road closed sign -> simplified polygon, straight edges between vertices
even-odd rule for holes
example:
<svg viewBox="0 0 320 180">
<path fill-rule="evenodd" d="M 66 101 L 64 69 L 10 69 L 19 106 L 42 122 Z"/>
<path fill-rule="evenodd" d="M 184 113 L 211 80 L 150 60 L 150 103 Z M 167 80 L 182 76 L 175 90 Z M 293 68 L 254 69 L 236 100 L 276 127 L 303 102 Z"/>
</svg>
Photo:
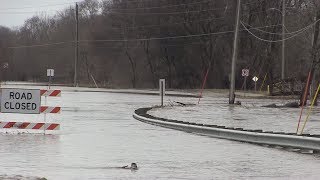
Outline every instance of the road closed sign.
<svg viewBox="0 0 320 180">
<path fill-rule="evenodd" d="M 1 112 L 4 113 L 12 113 L 33 114 L 39 114 L 40 112 L 41 101 L 40 94 L 40 90 L 28 89 L 2 89 L 1 96 Z"/>
</svg>

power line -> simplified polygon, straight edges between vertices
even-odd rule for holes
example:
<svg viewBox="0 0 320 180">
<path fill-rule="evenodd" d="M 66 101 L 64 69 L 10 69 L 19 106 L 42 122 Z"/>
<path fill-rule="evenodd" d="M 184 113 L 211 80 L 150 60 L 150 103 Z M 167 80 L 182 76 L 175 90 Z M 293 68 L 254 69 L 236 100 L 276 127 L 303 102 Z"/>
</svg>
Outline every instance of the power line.
<svg viewBox="0 0 320 180">
<path fill-rule="evenodd" d="M 226 12 L 232 10 L 231 8 L 226 7 L 224 8 L 217 8 L 202 10 L 185 11 L 171 12 L 145 12 L 141 13 L 131 12 L 106 12 L 108 13 L 113 14 L 117 14 L 134 15 L 168 15 L 183 14 L 194 13 L 198 13 L 212 11 L 222 11 L 222 10 Z M 9 11 L 3 12 L 5 11 L 0 11 L 0 14 L 28 14 L 37 13 L 40 11 L 29 11 L 25 12 L 13 11 Z M 56 10 L 48 10 L 46 11 L 56 12 Z"/>
<path fill-rule="evenodd" d="M 0 11 L 0 14 L 22 14 L 20 15 L 29 14 L 34 14 L 41 13 L 54 12 L 58 12 L 55 10 L 47 10 L 43 11 L 29 11 L 23 12 L 19 11 L 21 12 L 17 11 L 10 11 L 8 12 Z"/>
<path fill-rule="evenodd" d="M 176 47 L 192 45 L 203 45 L 204 43 L 199 42 L 197 43 L 185 43 L 176 45 L 172 44 L 167 44 L 164 46 L 169 47 Z M 115 49 L 123 48 L 123 46 L 119 46 L 117 47 L 113 46 L 107 47 L 102 45 L 101 47 L 101 45 L 97 47 L 96 45 L 94 48 L 100 48 Z M 267 28 L 276 26 L 280 26 L 283 24 L 276 24 L 274 25 L 270 25 L 266 26 L 256 27 L 257 28 Z M 144 48 L 136 45 L 134 46 L 129 46 L 127 47 L 134 48 Z M 155 47 L 153 48 L 158 48 L 162 46 L 160 45 L 160 46 Z M 241 29 L 240 31 L 245 31 L 245 29 Z"/>
<path fill-rule="evenodd" d="M 82 43 L 87 42 L 87 43 L 94 42 L 116 42 L 143 41 L 155 40 L 174 39 L 187 38 L 194 37 L 198 37 L 215 35 L 219 35 L 223 34 L 234 33 L 234 30 L 229 30 L 231 31 L 223 31 L 211 33 L 207 33 L 191 35 L 177 36 L 166 37 L 152 38 L 133 39 L 128 39 L 126 40 L 122 39 L 114 40 L 116 39 L 104 40 L 79 40 L 80 44 L 82 41 Z M 54 45 L 66 44 L 71 43 L 75 43 L 75 41 L 63 41 L 65 42 L 48 43 L 44 44 L 32 45 L 14 46 L 8 47 L 10 49 L 29 48 L 38 47 L 42 47 Z M 272 25 L 260 27 L 259 28 L 278 26 L 282 25 L 280 24 L 274 24 L 276 25 Z M 242 29 L 239 31 L 243 31 L 247 29 Z"/>
<path fill-rule="evenodd" d="M 189 3 L 176 4 L 160 6 L 147 7 L 135 8 L 112 8 L 107 10 L 138 10 L 155 9 L 168 8 L 173 7 L 186 6 L 199 4 L 203 3 L 212 2 L 212 0 L 206 0 L 204 1 Z M 32 9 L 44 7 L 65 6 L 63 5 L 73 5 L 73 4 L 78 1 L 74 1 L 76 2 L 66 3 L 52 4 L 48 4 L 39 6 L 29 6 L 14 8 L 0 8 L 0 11 L 14 10 L 25 9 Z M 225 7 L 221 8 L 215 8 L 218 9 L 225 9 Z M 80 3 L 81 5 L 81 2 Z"/>
<path fill-rule="evenodd" d="M 156 9 L 172 7 L 186 6 L 198 4 L 209 2 L 212 2 L 212 0 L 207 0 L 203 1 L 190 3 L 176 4 L 171 5 L 157 6 L 151 7 L 133 8 L 113 8 L 109 10 L 139 10 L 152 9 Z M 25 9 L 32 9 L 44 7 L 65 6 L 63 5 L 72 5 L 79 1 L 74 1 L 76 2 L 65 3 L 53 4 L 49 4 L 37 6 L 29 6 L 21 7 L 15 8 L 17 7 L 7 8 L 0 8 L 0 11 L 14 10 Z M 80 4 L 82 3 L 80 2 L 79 2 Z M 225 8 L 220 8 L 223 9 Z"/>
<path fill-rule="evenodd" d="M 208 2 L 212 2 L 212 0 L 207 0 L 203 1 L 190 3 L 178 4 L 171 5 L 157 6 L 149 7 L 133 8 L 113 8 L 109 10 L 139 10 L 154 9 L 168 8 L 169 6 L 169 8 L 172 7 L 187 6 L 191 5 L 204 3 Z M 221 9 L 223 9 L 222 7 Z"/>
<path fill-rule="evenodd" d="M 213 11 L 222 10 L 226 12 L 231 10 L 233 9 L 225 8 L 213 8 L 215 9 L 199 10 L 189 11 L 171 12 L 153 12 L 147 13 L 149 12 L 144 13 L 122 12 L 109 12 L 107 13 L 114 14 L 132 15 L 134 15 L 139 16 L 139 15 L 143 16 L 152 15 L 173 15 L 180 14 L 197 13 Z M 0 11 L 0 14 L 33 14 L 41 12 L 57 12 L 57 10 L 48 10 L 46 11 L 36 11 L 20 12 L 16 11 L 8 12 Z"/>
<path fill-rule="evenodd" d="M 0 8 L 0 11 L 12 10 L 27 9 L 32 9 L 44 7 L 51 7 L 55 6 L 70 5 L 76 3 L 74 2 L 70 3 L 66 3 L 52 4 L 43 5 L 35 7 L 36 6 L 28 6 L 16 8 Z"/>
<path fill-rule="evenodd" d="M 261 1 L 258 0 L 254 2 L 246 3 L 241 3 L 241 5 L 248 5 L 252 4 L 261 3 Z M 258 1 L 259 1 L 260 2 L 256 2 Z"/>
<path fill-rule="evenodd" d="M 111 29 L 133 29 L 148 28 L 158 27 L 167 26 L 171 26 L 183 24 L 187 23 L 200 22 L 207 21 L 220 20 L 225 18 L 225 16 L 217 18 L 202 19 L 194 21 L 185 21 L 181 22 L 165 24 L 152 25 L 138 26 L 132 26 L 124 28 L 116 28 L 118 27 L 110 28 Z"/>
<path fill-rule="evenodd" d="M 146 38 L 132 39 L 118 39 L 100 40 L 80 40 L 77 42 L 82 43 L 101 42 L 124 42 L 141 41 L 145 41 L 158 40 L 173 39 L 177 39 L 195 37 L 199 37 L 213 35 L 217 35 L 231 33 L 234 31 L 230 30 L 232 31 L 224 31 L 211 33 L 207 33 L 190 35 L 175 36 L 161 37 Z M 28 45 L 12 47 L 7 47 L 10 49 L 25 48 L 38 47 L 42 47 L 46 46 L 64 44 L 69 43 L 73 43 L 76 41 L 70 41 L 66 42 L 63 42 L 51 43 L 35 45 Z"/>
<path fill-rule="evenodd" d="M 128 0 L 124 2 L 129 3 L 146 3 L 151 1 L 155 1 L 153 0 L 142 0 L 144 1 L 140 0 L 129 0 L 131 1 Z M 103 0 L 103 2 L 106 2 L 106 0 Z"/>
<path fill-rule="evenodd" d="M 242 26 L 244 27 L 247 32 L 248 32 L 253 36 L 258 39 L 262 41 L 269 42 L 280 42 L 288 40 L 293 38 L 297 36 L 308 29 L 314 25 L 318 22 L 320 21 L 320 19 L 316 21 L 312 24 L 302 29 L 297 33 L 289 37 L 283 39 L 277 40 L 272 40 L 264 39 L 258 36 L 253 33 L 244 25 L 242 21 L 241 22 Z"/>
<path fill-rule="evenodd" d="M 137 39 L 117 40 L 112 40 L 114 39 L 108 40 L 81 40 L 78 42 L 122 42 L 139 41 L 148 41 L 157 40 L 174 39 L 188 38 L 193 37 L 199 37 L 213 35 L 217 35 L 229 33 L 234 32 L 231 30 L 229 31 L 225 31 L 210 33 L 206 33 L 190 35 L 172 36 L 164 37 L 160 37 L 142 38 Z"/>
<path fill-rule="evenodd" d="M 118 14 L 135 15 L 166 15 L 181 14 L 196 13 L 212 11 L 218 10 L 222 10 L 226 11 L 229 9 L 227 8 L 212 8 L 214 9 L 200 10 L 189 11 L 173 12 L 167 12 L 163 13 L 159 12 L 158 13 L 156 12 L 144 13 L 122 12 L 109 12 L 107 13 L 114 14 Z M 230 8 L 229 10 L 231 10 Z"/>
<path fill-rule="evenodd" d="M 49 43 L 43 44 L 33 45 L 29 45 L 17 46 L 7 47 L 10 49 L 26 48 L 41 47 L 56 45 L 60 45 L 69 43 L 73 43 L 76 41 L 66 41 L 64 42 Z"/>
<path fill-rule="evenodd" d="M 185 43 L 176 45 L 172 44 L 169 44 L 152 47 L 150 48 L 157 48 L 161 47 L 160 48 L 165 46 L 166 47 L 181 47 L 188 46 L 197 45 L 201 45 L 205 43 L 197 42 L 199 43 Z M 108 47 L 104 46 L 96 46 L 93 48 L 101 48 L 112 49 L 116 49 L 123 48 L 123 46 L 117 46 L 119 47 L 112 46 Z M 144 47 L 136 45 L 137 46 L 127 46 L 131 48 L 136 48 L 141 49 L 139 48 L 144 48 Z"/>
<path fill-rule="evenodd" d="M 282 33 L 276 33 L 263 30 L 260 29 L 252 26 L 248 24 L 247 24 L 242 21 L 243 24 L 250 27 L 250 29 L 256 30 L 261 32 L 264 33 L 276 35 L 282 35 L 284 34 Z M 313 24 L 310 24 L 305 27 L 298 30 L 286 33 L 283 33 L 286 35 L 290 35 L 298 33 L 301 31 L 302 31 L 308 28 L 314 24 L 316 23 L 311 23 Z"/>
</svg>

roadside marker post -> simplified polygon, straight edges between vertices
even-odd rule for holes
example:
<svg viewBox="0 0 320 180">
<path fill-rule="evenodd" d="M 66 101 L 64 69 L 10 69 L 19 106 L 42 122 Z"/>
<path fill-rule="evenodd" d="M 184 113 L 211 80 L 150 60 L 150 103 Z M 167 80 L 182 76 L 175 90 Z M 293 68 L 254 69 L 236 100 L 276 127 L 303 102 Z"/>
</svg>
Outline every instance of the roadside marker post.
<svg viewBox="0 0 320 180">
<path fill-rule="evenodd" d="M 54 69 L 47 69 L 47 77 L 49 78 L 48 83 L 48 90 L 50 90 L 51 82 L 52 78 L 54 75 Z M 48 113 L 44 113 L 44 122 L 46 122 L 46 114 Z M 47 105 L 47 96 L 45 96 L 45 105 Z M 43 108 L 40 110 L 44 110 L 44 111 L 48 109 L 48 108 L 43 109 Z M 45 133 L 45 128 L 44 130 L 44 135 Z"/>
<path fill-rule="evenodd" d="M 48 86 L 50 90 L 50 88 L 52 78 L 54 75 L 54 69 L 47 69 L 47 77 L 49 77 L 49 79 Z"/>
<path fill-rule="evenodd" d="M 245 97 L 246 86 L 247 78 L 249 75 L 249 69 L 242 69 L 242 77 L 244 77 L 244 95 Z"/>
<path fill-rule="evenodd" d="M 161 106 L 162 108 L 164 103 L 165 89 L 165 79 L 160 79 L 159 82 L 159 89 L 161 100 Z"/>
<path fill-rule="evenodd" d="M 256 84 L 259 78 L 255 76 L 251 79 L 255 82 L 255 91 L 257 91 L 256 86 Z"/>
</svg>

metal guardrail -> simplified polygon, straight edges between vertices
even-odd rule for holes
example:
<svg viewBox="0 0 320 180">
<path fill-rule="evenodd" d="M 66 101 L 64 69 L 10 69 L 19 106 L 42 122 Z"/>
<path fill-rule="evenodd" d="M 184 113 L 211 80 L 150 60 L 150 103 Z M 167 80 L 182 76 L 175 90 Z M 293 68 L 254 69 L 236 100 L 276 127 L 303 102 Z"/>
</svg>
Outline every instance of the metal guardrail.
<svg viewBox="0 0 320 180">
<path fill-rule="evenodd" d="M 252 143 L 268 145 L 273 145 L 303 149 L 318 151 L 320 151 L 320 135 L 310 135 L 306 134 L 302 135 L 296 135 L 292 133 L 287 133 L 277 132 L 279 133 L 271 132 L 264 132 L 261 130 L 245 130 L 241 128 L 229 128 L 222 126 L 201 124 L 179 121 L 166 119 L 154 117 L 145 113 L 152 108 L 142 108 L 135 111 L 133 115 L 134 118 L 140 121 L 150 124 L 168 128 L 184 131 L 213 137 L 218 138 L 233 140 Z"/>
</svg>

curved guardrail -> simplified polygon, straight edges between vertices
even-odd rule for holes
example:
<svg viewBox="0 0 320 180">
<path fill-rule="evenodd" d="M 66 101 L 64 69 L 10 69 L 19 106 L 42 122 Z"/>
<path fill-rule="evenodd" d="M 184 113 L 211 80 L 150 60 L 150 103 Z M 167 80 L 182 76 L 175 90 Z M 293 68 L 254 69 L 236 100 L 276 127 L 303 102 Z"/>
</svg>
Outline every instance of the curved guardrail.
<svg viewBox="0 0 320 180">
<path fill-rule="evenodd" d="M 138 120 L 150 124 L 155 125 L 178 130 L 199 134 L 213 137 L 239 141 L 252 143 L 269 145 L 273 145 L 303 149 L 318 151 L 320 151 L 320 135 L 311 135 L 309 134 L 297 135 L 293 133 L 288 133 L 267 131 L 257 130 L 248 130 L 240 128 L 230 128 L 223 126 L 201 124 L 167 119 L 162 118 L 154 117 L 146 113 L 153 108 L 141 108 L 134 111 L 133 117 Z"/>
</svg>

